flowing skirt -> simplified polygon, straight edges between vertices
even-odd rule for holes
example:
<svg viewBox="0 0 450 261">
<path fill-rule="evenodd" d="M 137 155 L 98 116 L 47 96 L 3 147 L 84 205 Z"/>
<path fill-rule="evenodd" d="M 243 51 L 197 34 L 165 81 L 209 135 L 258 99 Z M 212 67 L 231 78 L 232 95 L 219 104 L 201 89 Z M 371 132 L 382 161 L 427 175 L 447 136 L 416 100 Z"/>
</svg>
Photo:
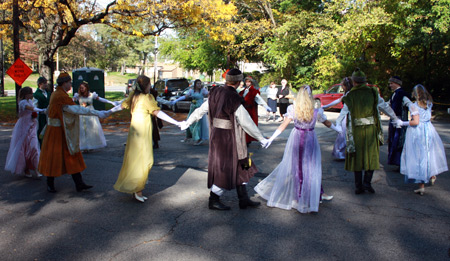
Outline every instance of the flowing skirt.
<svg viewBox="0 0 450 261">
<path fill-rule="evenodd" d="M 405 140 L 401 157 L 401 161 L 400 170 L 401 174 L 405 175 L 409 182 L 422 183 L 429 183 L 430 178 L 448 170 L 445 151 L 442 141 L 431 122 L 422 122 L 416 126 L 410 126 L 407 128 Z"/>
<path fill-rule="evenodd" d="M 40 153 L 39 144 L 37 134 L 37 122 L 35 119 L 31 119 L 31 117 L 21 117 L 17 122 L 13 130 L 12 135 L 10 146 L 7 156 L 7 158 L 5 166 L 5 170 L 9 171 L 12 173 L 21 174 L 27 169 L 32 170 L 36 170 L 38 166 Z"/>
<path fill-rule="evenodd" d="M 322 176 L 320 147 L 316 135 L 314 131 L 309 131 L 304 133 L 294 128 L 291 133 L 287 142 L 283 158 L 279 165 L 263 180 L 255 187 L 255 191 L 262 197 L 267 200 L 267 205 L 271 207 L 276 207 L 287 210 L 294 208 L 303 213 L 314 212 L 318 212 L 321 189 L 321 180 Z"/>
<path fill-rule="evenodd" d="M 346 122 L 347 118 L 346 116 L 342 122 L 342 132 L 337 135 L 334 145 L 333 149 L 332 154 L 334 158 L 342 160 L 345 159 L 346 145 Z"/>
<path fill-rule="evenodd" d="M 80 115 L 80 150 L 86 150 L 97 149 L 106 147 L 106 141 L 99 118 L 96 116 Z"/>
</svg>

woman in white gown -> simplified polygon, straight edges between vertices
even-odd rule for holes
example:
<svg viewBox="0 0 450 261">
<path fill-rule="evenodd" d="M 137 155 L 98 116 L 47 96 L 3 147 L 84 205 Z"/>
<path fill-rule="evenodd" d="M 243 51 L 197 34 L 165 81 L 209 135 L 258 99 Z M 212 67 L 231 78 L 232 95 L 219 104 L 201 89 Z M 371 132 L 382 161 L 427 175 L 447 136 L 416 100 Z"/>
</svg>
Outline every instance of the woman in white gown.
<svg viewBox="0 0 450 261">
<path fill-rule="evenodd" d="M 405 181 L 408 183 L 419 183 L 419 188 L 413 191 L 418 194 L 423 195 L 425 184 L 429 182 L 433 185 L 437 175 L 448 170 L 445 151 L 442 141 L 431 122 L 431 110 L 433 105 L 431 96 L 422 85 L 418 84 L 413 89 L 412 96 L 416 101 L 409 108 L 412 120 L 403 122 L 403 126 L 408 126 L 406 133 L 404 146 L 402 151 L 400 169 L 401 174 L 405 175 Z"/>
<path fill-rule="evenodd" d="M 80 150 L 84 151 L 102 148 L 106 146 L 106 141 L 99 118 L 96 116 L 80 115 Z M 96 92 L 91 93 L 87 82 L 82 82 L 79 87 L 78 92 L 74 94 L 73 100 L 83 106 L 94 110 L 93 104 L 93 100 L 97 100 L 104 103 L 109 103 L 116 107 L 119 103 L 112 102 L 99 96 Z"/>
</svg>

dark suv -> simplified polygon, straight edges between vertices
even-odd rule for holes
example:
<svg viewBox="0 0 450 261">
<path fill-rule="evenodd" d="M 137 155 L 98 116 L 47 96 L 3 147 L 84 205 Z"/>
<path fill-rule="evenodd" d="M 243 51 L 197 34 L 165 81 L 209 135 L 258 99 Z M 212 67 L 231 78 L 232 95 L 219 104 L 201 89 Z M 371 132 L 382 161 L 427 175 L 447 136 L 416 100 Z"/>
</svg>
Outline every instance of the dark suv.
<svg viewBox="0 0 450 261">
<path fill-rule="evenodd" d="M 187 79 L 183 78 L 174 78 L 170 79 L 165 79 L 157 80 L 153 88 L 158 91 L 159 96 L 166 100 L 171 100 L 169 99 L 173 96 L 177 96 L 178 95 L 187 88 L 189 87 L 189 82 Z"/>
</svg>

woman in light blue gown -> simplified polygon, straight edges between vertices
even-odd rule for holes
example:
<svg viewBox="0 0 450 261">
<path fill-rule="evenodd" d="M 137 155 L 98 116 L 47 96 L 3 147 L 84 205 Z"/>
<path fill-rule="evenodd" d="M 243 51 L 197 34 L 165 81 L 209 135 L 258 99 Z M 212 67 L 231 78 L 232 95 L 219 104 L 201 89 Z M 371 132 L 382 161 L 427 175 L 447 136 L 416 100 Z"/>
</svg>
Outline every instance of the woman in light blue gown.
<svg viewBox="0 0 450 261">
<path fill-rule="evenodd" d="M 423 86 L 419 84 L 413 88 L 412 97 L 417 101 L 410 105 L 411 120 L 403 122 L 403 126 L 408 126 L 405 138 L 405 144 L 402 152 L 400 170 L 401 174 L 405 175 L 405 181 L 408 183 L 419 183 L 419 188 L 413 191 L 418 194 L 423 195 L 425 184 L 429 182 L 433 185 L 437 175 L 443 172 L 448 171 L 448 167 L 444 147 L 442 141 L 431 122 L 432 97 Z"/>
<path fill-rule="evenodd" d="M 204 141 L 209 139 L 209 131 L 207 115 L 204 115 L 201 120 L 191 125 L 186 131 L 186 137 L 184 141 L 185 142 L 192 138 L 194 141 L 194 145 L 200 145 Z M 192 98 L 190 109 L 188 116 L 189 117 L 194 110 L 198 108 L 202 105 L 204 100 L 208 95 L 208 91 L 202 87 L 202 82 L 198 79 L 194 81 L 194 87 L 185 95 L 170 103 L 172 105 L 181 100 L 185 100 L 188 96 Z"/>
</svg>

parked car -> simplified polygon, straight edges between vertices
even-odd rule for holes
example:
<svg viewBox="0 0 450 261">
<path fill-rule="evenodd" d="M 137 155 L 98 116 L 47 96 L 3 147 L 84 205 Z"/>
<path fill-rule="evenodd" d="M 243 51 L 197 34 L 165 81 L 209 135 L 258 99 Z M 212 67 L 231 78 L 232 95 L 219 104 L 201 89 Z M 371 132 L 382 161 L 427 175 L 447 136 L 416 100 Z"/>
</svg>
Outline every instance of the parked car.
<svg viewBox="0 0 450 261">
<path fill-rule="evenodd" d="M 135 83 L 136 79 L 128 79 L 128 82 L 126 84 L 126 88 L 125 92 L 127 96 L 130 92 L 134 83 Z"/>
<path fill-rule="evenodd" d="M 336 100 L 336 99 L 340 99 L 344 94 L 344 90 L 342 85 L 339 83 L 331 86 L 328 90 L 324 91 L 324 93 L 314 95 L 314 107 L 316 108 L 320 108 L 320 107 L 328 104 Z M 341 102 L 336 105 L 329 108 L 332 109 L 339 109 L 339 110 L 343 108 L 343 103 Z M 379 92 L 379 88 L 377 85 L 367 84 L 368 86 L 372 87 L 376 87 Z"/>
<path fill-rule="evenodd" d="M 190 110 L 190 107 L 192 99 L 191 97 L 188 97 L 184 100 L 178 101 L 177 103 L 171 106 L 171 108 L 173 112 L 188 111 Z M 182 96 L 186 95 L 189 91 L 191 88 L 192 87 L 188 87 L 177 95 L 173 96 L 169 98 L 169 101 L 173 101 L 177 99 Z"/>
<path fill-rule="evenodd" d="M 163 79 L 159 80 L 154 84 L 153 88 L 157 90 L 160 97 L 169 101 L 171 97 L 174 96 L 181 95 L 179 94 L 185 90 L 185 89 L 189 87 L 189 82 L 187 79 L 183 78 L 174 78 L 170 79 Z"/>
<path fill-rule="evenodd" d="M 204 86 L 206 87 L 209 92 L 211 88 L 217 86 L 223 85 L 225 83 L 215 82 L 204 82 Z"/>
</svg>

